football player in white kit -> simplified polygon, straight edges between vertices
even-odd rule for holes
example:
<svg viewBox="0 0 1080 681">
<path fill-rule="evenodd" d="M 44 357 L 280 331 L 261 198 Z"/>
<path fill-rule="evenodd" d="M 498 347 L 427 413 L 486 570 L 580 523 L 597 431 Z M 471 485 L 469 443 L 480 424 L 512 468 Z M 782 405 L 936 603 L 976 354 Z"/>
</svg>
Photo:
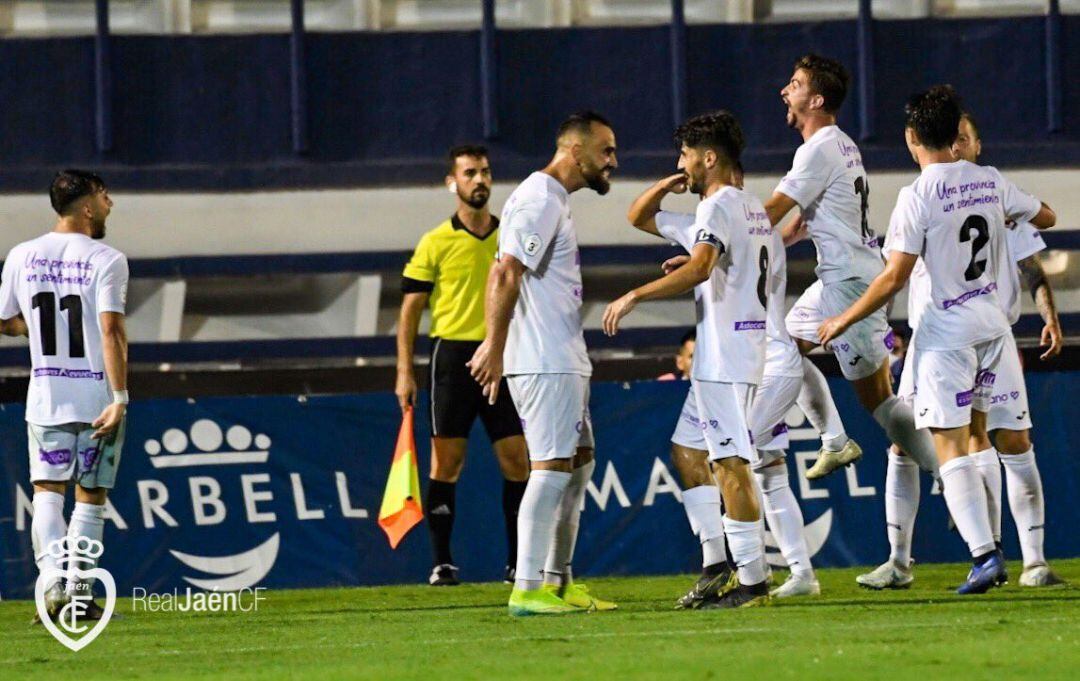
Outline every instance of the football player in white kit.
<svg viewBox="0 0 1080 681">
<path fill-rule="evenodd" d="M 780 93 L 787 110 L 787 124 L 800 133 L 804 141 L 795 154 L 792 167 L 765 205 L 774 226 L 797 205 L 802 215 L 784 227 L 784 243 L 789 243 L 804 222 L 817 251 L 817 281 L 802 294 L 786 318 L 787 328 L 804 355 L 817 346 L 817 328 L 824 319 L 840 313 L 857 299 L 883 268 L 877 238 L 868 223 L 869 184 L 857 145 L 836 124 L 837 113 L 846 95 L 848 76 L 841 63 L 815 55 L 808 55 L 796 62 L 792 78 Z M 933 443 L 928 432 L 916 429 L 910 407 L 893 395 L 888 359 L 891 336 L 883 308 L 852 327 L 829 348 L 837 357 L 843 375 L 851 383 L 861 404 L 872 414 L 891 440 L 903 448 L 924 470 L 936 471 Z M 860 458 L 862 450 L 845 435 L 823 438 L 823 446 L 815 465 L 807 472 L 807 478 L 819 478 Z M 825 414 L 834 411 L 824 381 L 808 381 L 799 405 L 814 424 L 823 420 Z M 816 377 L 816 368 L 807 361 L 803 363 L 809 377 Z"/>
<path fill-rule="evenodd" d="M 102 542 L 107 491 L 114 486 L 124 435 L 124 418 L 127 402 L 127 346 L 124 318 L 128 271 L 126 256 L 102 242 L 112 202 L 100 177 L 83 171 L 66 170 L 55 175 L 50 192 L 51 203 L 59 217 L 52 232 L 13 247 L 5 260 L 0 288 L 0 315 L 6 329 L 21 315 L 29 339 L 32 362 L 26 409 L 31 481 L 34 488 L 31 533 L 35 559 L 41 573 L 60 567 L 49 545 L 65 536 Z M 57 578 L 45 585 L 46 610 L 53 619 L 74 595 L 83 603 L 81 619 L 100 619 L 103 610 L 91 600 L 93 581 L 80 579 L 73 569 L 94 567 L 71 561 L 65 587 Z M 64 519 L 65 489 L 75 482 L 75 506 L 68 526 Z"/>
<path fill-rule="evenodd" d="M 950 86 L 937 86 L 912 98 L 907 107 L 906 142 L 922 171 L 918 179 L 900 192 L 890 223 L 886 246 L 889 257 L 886 267 L 854 305 L 840 315 L 825 320 L 818 333 L 821 343 L 832 342 L 852 325 L 885 305 L 910 278 L 918 259 L 924 264 L 930 287 L 929 303 L 922 307 L 914 324 L 911 355 L 916 389 L 914 403 L 917 426 L 931 429 L 937 453 L 943 494 L 952 517 L 974 560 L 972 568 L 957 594 L 983 593 L 1006 579 L 1004 559 L 991 534 L 986 487 L 969 452 L 971 432 L 984 430 L 996 377 L 1008 363 L 1019 361 L 1008 341 L 1009 323 L 997 293 L 1002 278 L 1010 275 L 1005 220 L 1028 221 L 1042 230 L 1055 224 L 1054 212 L 1007 181 L 997 170 L 954 159 L 951 148 L 957 137 L 962 111 L 959 99 Z"/>
<path fill-rule="evenodd" d="M 1001 537 L 1001 466 L 1005 464 L 1009 485 L 1009 501 L 1020 537 L 1024 569 L 1020 579 L 1021 586 L 1049 586 L 1065 583 L 1047 564 L 1043 548 L 1045 508 L 1041 482 L 1030 437 L 1031 422 L 1022 367 L 1010 358 L 1017 353 L 1011 331 L 1006 338 L 1005 356 L 998 371 L 986 425 L 993 436 L 993 445 L 987 432 L 973 430 L 969 450 L 986 487 L 992 535 L 999 548 Z M 872 589 L 907 588 L 913 580 L 910 546 L 920 497 L 918 473 L 899 451 L 890 455 L 886 484 L 888 533 L 891 559 L 869 573 L 856 578 L 860 584 Z M 1046 247 L 1041 235 L 1030 223 L 1022 223 L 1006 231 L 1009 273 L 998 278 L 998 296 L 1010 324 L 1016 324 L 1020 314 L 1020 274 L 1023 273 L 1045 323 L 1042 335 L 1043 344 L 1051 346 L 1041 358 L 1046 360 L 1059 354 L 1063 342 L 1061 328 L 1050 287 L 1036 254 Z M 964 113 L 952 150 L 954 157 L 975 163 L 981 152 L 981 142 L 972 114 Z M 916 265 L 909 289 L 909 323 L 914 325 L 922 310 L 929 302 L 929 283 L 923 267 Z M 910 403 L 914 398 L 913 363 L 907 363 L 902 374 L 899 395 Z"/>
<path fill-rule="evenodd" d="M 678 243 L 691 254 L 687 263 L 662 277 L 629 292 L 605 308 L 602 327 L 609 336 L 617 333 L 620 321 L 642 301 L 672 297 L 694 289 L 697 314 L 697 340 L 691 380 L 693 393 L 686 406 L 697 410 L 699 437 L 680 443 L 692 449 L 707 449 L 723 500 L 723 528 L 739 580 L 695 606 L 702 609 L 748 607 L 769 603 L 761 509 L 750 466 L 758 460 L 749 431 L 749 414 L 755 390 L 761 380 L 765 356 L 766 309 L 777 279 L 776 274 L 774 230 L 758 198 L 732 185 L 733 170 L 746 143 L 737 119 L 725 110 L 692 118 L 676 130 L 675 139 L 680 143 L 679 174 L 664 179 L 636 201 L 631 211 L 631 222 L 648 231 Z M 660 202 L 667 193 L 688 190 L 702 197 L 693 218 L 660 211 Z"/>
<path fill-rule="evenodd" d="M 783 243 L 775 243 L 774 248 L 776 282 L 769 296 L 766 330 L 766 356 L 761 383 L 756 391 L 749 417 L 753 442 L 759 453 L 759 461 L 754 467 L 755 478 L 761 492 L 765 519 L 791 572 L 785 583 L 770 593 L 777 598 L 820 594 L 820 588 L 813 571 L 803 530 L 803 515 L 789 484 L 784 458 L 788 444 L 784 415 L 797 401 L 803 383 L 803 359 L 784 326 L 786 275 L 786 256 Z M 672 437 L 672 459 L 683 483 L 683 504 L 691 529 L 702 545 L 703 571 L 693 587 L 677 601 L 677 607 L 690 610 L 713 598 L 730 580 L 732 570 L 726 556 L 720 495 L 708 468 L 708 454 L 694 395 L 690 389 Z M 681 173 L 662 180 L 641 195 L 631 207 L 628 218 L 635 227 L 647 232 L 666 236 L 682 224 L 691 225 L 695 216 L 664 211 L 655 212 L 656 192 L 682 193 L 685 189 L 685 176 Z M 667 260 L 663 266 L 666 274 L 689 262 L 689 256 L 681 255 Z M 736 163 L 731 184 L 740 189 L 744 188 L 742 164 Z M 779 231 L 774 229 L 774 240 L 780 240 Z"/>
<path fill-rule="evenodd" d="M 593 433 L 588 405 L 591 368 L 581 322 L 582 286 L 579 249 L 569 204 L 569 194 L 586 187 L 605 195 L 610 188 L 609 175 L 617 168 L 615 138 L 611 125 L 599 113 L 583 112 L 571 116 L 558 127 L 556 154 L 546 168 L 532 174 L 513 191 L 503 208 L 496 263 L 490 269 L 486 301 L 486 336 L 467 365 L 493 405 L 504 373 L 522 424 L 531 462 L 531 473 L 518 515 L 519 544 L 515 583 L 508 605 L 510 615 L 555 614 L 614 609 L 616 604 L 598 599 L 572 577 L 571 566 L 585 491 L 595 466 Z"/>
</svg>

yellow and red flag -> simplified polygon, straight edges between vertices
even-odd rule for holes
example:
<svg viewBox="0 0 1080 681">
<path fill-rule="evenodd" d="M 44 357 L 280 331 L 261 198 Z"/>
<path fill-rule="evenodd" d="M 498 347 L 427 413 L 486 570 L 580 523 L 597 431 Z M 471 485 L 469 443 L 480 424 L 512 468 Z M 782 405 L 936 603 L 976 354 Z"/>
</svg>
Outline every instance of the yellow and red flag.
<svg viewBox="0 0 1080 681">
<path fill-rule="evenodd" d="M 419 482 L 416 448 L 413 430 L 414 422 L 413 409 L 410 405 L 405 410 L 378 518 L 378 523 L 388 536 L 391 548 L 395 548 L 410 530 L 423 519 Z"/>
</svg>

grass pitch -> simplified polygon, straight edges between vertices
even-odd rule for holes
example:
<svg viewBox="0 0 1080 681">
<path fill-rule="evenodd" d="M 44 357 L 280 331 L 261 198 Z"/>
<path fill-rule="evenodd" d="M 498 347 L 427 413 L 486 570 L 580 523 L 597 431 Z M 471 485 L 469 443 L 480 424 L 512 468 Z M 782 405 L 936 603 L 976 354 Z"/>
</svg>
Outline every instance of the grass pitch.
<svg viewBox="0 0 1080 681">
<path fill-rule="evenodd" d="M 505 607 L 509 587 L 497 583 L 437 589 L 425 586 L 272 591 L 256 613 L 133 613 L 130 599 L 119 600 L 113 620 L 97 640 L 78 653 L 68 652 L 40 626 L 29 627 L 34 605 L 27 601 L 0 602 L 0 678 L 214 678 L 543 679 L 661 678 L 670 679 L 921 679 L 1077 678 L 1080 668 L 1080 587 L 1024 590 L 1015 585 L 1020 565 L 1010 563 L 1013 583 L 984 596 L 957 597 L 949 590 L 966 575 L 967 565 L 918 565 L 911 590 L 879 593 L 862 590 L 853 581 L 860 569 L 820 570 L 823 596 L 778 602 L 774 607 L 727 612 L 674 612 L 673 601 L 690 586 L 693 576 L 586 579 L 593 591 L 620 604 L 619 612 L 544 618 L 510 619 Z M 1080 585 L 1080 559 L 1054 562 L 1054 568 L 1073 585 Z"/>
</svg>

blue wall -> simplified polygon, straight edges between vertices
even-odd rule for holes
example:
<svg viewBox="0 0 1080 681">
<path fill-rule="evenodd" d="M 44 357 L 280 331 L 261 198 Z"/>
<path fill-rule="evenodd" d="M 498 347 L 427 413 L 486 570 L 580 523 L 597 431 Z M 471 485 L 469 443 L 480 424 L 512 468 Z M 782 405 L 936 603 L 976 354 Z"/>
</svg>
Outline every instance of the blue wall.
<svg viewBox="0 0 1080 681">
<path fill-rule="evenodd" d="M 135 188 L 232 188 L 429 180 L 439 174 L 442 154 L 451 143 L 481 138 L 479 32 L 308 34 L 306 59 L 309 153 L 300 157 L 292 152 L 289 98 L 289 40 L 287 35 L 112 37 L 114 150 L 99 155 L 94 148 L 93 47 L 91 38 L 0 40 L 0 126 L 0 189 L 41 189 L 57 164 L 81 164 L 107 168 L 114 185 Z M 877 22 L 874 28 L 877 138 L 863 146 L 870 169 L 909 166 L 902 148 L 902 103 L 909 93 L 941 81 L 955 84 L 981 119 L 988 161 L 999 165 L 1076 163 L 1080 146 L 1080 87 L 1076 78 L 1064 77 L 1065 130 L 1052 136 L 1046 132 L 1045 26 L 1042 17 Z M 627 173 L 659 173 L 673 165 L 668 31 L 661 27 L 500 31 L 497 38 L 499 139 L 491 142 L 503 178 L 525 173 L 549 154 L 554 126 L 570 111 L 591 106 L 608 114 L 615 124 Z M 750 141 L 749 170 L 784 170 L 799 139 L 785 127 L 778 93 L 796 57 L 811 50 L 835 56 L 856 70 L 856 22 L 689 26 L 687 36 L 689 112 L 728 107 L 741 116 Z M 1063 74 L 1075 74 L 1080 66 L 1080 15 L 1062 18 Z M 841 115 L 841 124 L 858 134 L 856 86 Z"/>
<path fill-rule="evenodd" d="M 136 586 L 156 591 L 196 585 L 231 587 L 225 580 L 249 567 L 231 585 L 285 587 L 422 582 L 431 566 L 426 526 L 418 525 L 395 552 L 375 523 L 400 418 L 394 395 L 386 393 L 309 398 L 265 397 L 141 401 L 133 404 L 119 483 L 110 498 L 126 529 L 107 521 L 103 566 L 112 572 L 123 596 Z M 588 495 L 575 566 L 579 574 L 656 574 L 695 570 L 701 553 L 688 528 L 668 462 L 669 438 L 687 389 L 686 382 L 595 383 L 591 403 L 598 446 L 594 493 L 618 479 L 624 498 L 611 486 L 602 507 L 603 494 Z M 857 466 L 809 485 L 804 474 L 819 444 L 803 422 L 792 423 L 791 484 L 802 505 L 816 566 L 874 565 L 887 555 L 883 504 L 884 440 L 880 430 L 858 405 L 848 384 L 833 378 L 831 386 L 850 433 L 865 447 L 865 457 Z M 1080 468 L 1071 443 L 1080 383 L 1076 372 L 1028 374 L 1035 443 L 1047 498 L 1046 549 L 1050 558 L 1080 555 L 1080 505 Z M 505 549 L 498 468 L 477 426 L 458 496 L 458 521 L 454 536 L 455 559 L 468 580 L 490 580 L 501 576 Z M 27 597 L 37 576 L 30 549 L 26 441 L 22 405 L 0 404 L 0 591 L 6 597 Z M 957 534 L 947 531 L 944 503 L 925 479 L 913 554 L 919 562 L 966 560 L 966 550 Z M 198 455 L 206 450 L 235 454 L 233 447 L 196 435 L 210 421 L 223 431 L 240 426 L 256 437 L 239 452 L 266 451 L 264 462 L 230 463 L 221 458 L 189 467 L 168 466 L 169 452 L 147 453 L 167 438 L 191 434 L 175 451 Z M 220 487 L 220 507 L 192 503 L 196 485 Z M 1019 555 L 1015 527 L 1005 511 L 1004 546 L 1014 568 Z M 169 499 L 160 504 L 176 524 L 171 526 L 150 510 L 153 486 L 167 489 Z M 228 570 L 200 570 L 197 558 L 234 557 Z M 422 475 L 427 470 L 427 424 L 417 420 Z M 366 509 L 367 517 L 346 517 L 344 498 L 352 509 Z M 224 516 L 199 523 L 196 506 L 208 517 L 222 511 Z M 264 571 L 248 552 L 258 548 Z"/>
</svg>

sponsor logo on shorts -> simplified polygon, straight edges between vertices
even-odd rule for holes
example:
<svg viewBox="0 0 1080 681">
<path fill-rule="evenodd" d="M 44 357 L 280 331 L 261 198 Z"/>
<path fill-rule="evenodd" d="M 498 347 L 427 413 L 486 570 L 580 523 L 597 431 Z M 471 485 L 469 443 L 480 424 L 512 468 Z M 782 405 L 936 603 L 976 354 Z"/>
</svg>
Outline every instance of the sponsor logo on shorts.
<svg viewBox="0 0 1080 681">
<path fill-rule="evenodd" d="M 996 374 L 988 370 L 981 370 L 976 374 L 975 385 L 977 387 L 992 387 L 996 380 Z"/>
<path fill-rule="evenodd" d="M 863 357 L 860 355 L 857 355 L 847 363 L 851 366 L 855 366 Z"/>
<path fill-rule="evenodd" d="M 766 321 L 754 321 L 736 321 L 734 324 L 734 331 L 753 330 L 764 330 L 766 327 Z"/>
<path fill-rule="evenodd" d="M 883 339 L 884 345 L 890 351 L 894 349 L 895 345 L 895 333 L 891 328 L 886 334 Z"/>
<path fill-rule="evenodd" d="M 782 422 L 774 426 L 771 434 L 775 437 L 788 432 L 788 427 L 786 423 Z"/>
<path fill-rule="evenodd" d="M 61 377 L 81 379 L 103 380 L 104 375 L 103 372 L 95 372 L 88 370 L 61 368 L 38 368 L 33 371 L 33 377 L 49 376 L 47 377 Z"/>
<path fill-rule="evenodd" d="M 928 412 L 929 410 L 928 408 L 924 408 L 920 413 L 919 415 L 920 417 L 924 417 Z"/>
<path fill-rule="evenodd" d="M 992 405 L 1002 404 L 1011 401 L 1009 400 L 1016 401 L 1020 396 L 1020 391 L 1010 391 L 1012 392 L 998 394 L 992 396 L 990 401 Z"/>
<path fill-rule="evenodd" d="M 583 294 L 583 290 L 582 286 L 574 286 L 571 288 L 572 296 L 577 299 L 582 299 Z"/>
<path fill-rule="evenodd" d="M 1023 420 L 1027 414 L 1027 410 L 1026 410 L 1016 417 L 1017 420 Z"/>
<path fill-rule="evenodd" d="M 83 469 L 88 470 L 92 468 L 96 462 L 100 453 L 100 449 L 95 446 L 94 447 L 90 447 L 80 451 L 79 456 L 81 460 Z"/>
<path fill-rule="evenodd" d="M 962 304 L 973 298 L 991 293 L 997 289 L 997 282 L 992 282 L 983 287 L 968 291 L 954 299 L 943 301 L 942 308 L 946 310 L 954 306 Z"/>
<path fill-rule="evenodd" d="M 724 440 L 719 442 L 718 444 L 722 447 L 730 445 L 732 442 L 732 438 L 727 438 Z"/>
<path fill-rule="evenodd" d="M 956 405 L 959 407 L 967 406 L 972 404 L 974 392 L 973 390 L 968 390 L 956 394 Z"/>
<path fill-rule="evenodd" d="M 712 428 L 717 429 L 719 425 L 717 420 L 713 419 L 709 419 L 709 424 Z"/>
<path fill-rule="evenodd" d="M 50 465 L 66 465 L 72 461 L 73 453 L 71 449 L 63 448 L 65 449 L 49 450 L 39 449 L 39 457 L 41 461 Z"/>
</svg>

